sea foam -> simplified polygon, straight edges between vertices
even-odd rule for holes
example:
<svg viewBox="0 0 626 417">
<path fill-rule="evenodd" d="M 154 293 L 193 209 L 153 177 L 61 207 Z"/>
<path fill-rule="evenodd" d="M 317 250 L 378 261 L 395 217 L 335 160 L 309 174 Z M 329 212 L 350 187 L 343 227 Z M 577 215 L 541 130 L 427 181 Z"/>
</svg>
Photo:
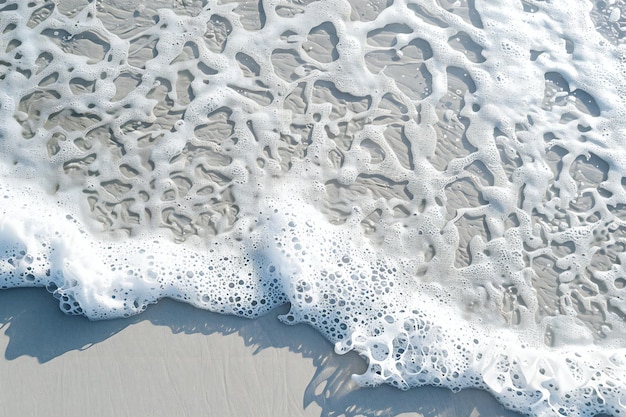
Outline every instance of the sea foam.
<svg viewBox="0 0 626 417">
<path fill-rule="evenodd" d="M 512 1 L 488 2 L 435 0 L 374 2 L 265 0 L 258 2 L 199 1 L 105 2 L 28 2 L 4 0 L 0 2 L 0 288 L 47 287 L 66 313 L 100 319 L 132 316 L 166 296 L 212 311 L 254 318 L 283 303 L 292 306 L 282 321 L 313 325 L 343 353 L 354 349 L 368 361 L 368 371 L 354 378 L 366 387 L 387 383 L 403 389 L 424 385 L 486 389 L 510 409 L 537 416 L 620 414 L 626 411 L 626 274 L 622 266 L 626 244 L 626 47 L 621 36 L 623 3 Z"/>
</svg>

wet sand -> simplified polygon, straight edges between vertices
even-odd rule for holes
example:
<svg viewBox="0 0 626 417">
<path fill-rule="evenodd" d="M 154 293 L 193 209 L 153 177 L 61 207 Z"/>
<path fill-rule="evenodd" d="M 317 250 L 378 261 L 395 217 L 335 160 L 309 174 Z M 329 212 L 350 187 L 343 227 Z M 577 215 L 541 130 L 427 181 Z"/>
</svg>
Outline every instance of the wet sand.
<svg viewBox="0 0 626 417">
<path fill-rule="evenodd" d="M 355 354 L 340 356 L 334 353 L 331 345 L 311 328 L 305 325 L 285 326 L 275 318 L 284 308 L 256 320 L 250 320 L 210 313 L 174 301 L 164 300 L 141 315 L 130 319 L 95 322 L 62 314 L 51 295 L 40 289 L 0 290 L 0 351 L 5 353 L 0 362 L 0 416 L 185 416 L 345 416 L 514 417 L 519 415 L 507 411 L 486 392 L 469 390 L 454 394 L 447 390 L 428 387 L 402 392 L 390 387 L 371 389 L 360 388 L 351 381 L 350 375 L 365 370 L 364 362 Z"/>
</svg>

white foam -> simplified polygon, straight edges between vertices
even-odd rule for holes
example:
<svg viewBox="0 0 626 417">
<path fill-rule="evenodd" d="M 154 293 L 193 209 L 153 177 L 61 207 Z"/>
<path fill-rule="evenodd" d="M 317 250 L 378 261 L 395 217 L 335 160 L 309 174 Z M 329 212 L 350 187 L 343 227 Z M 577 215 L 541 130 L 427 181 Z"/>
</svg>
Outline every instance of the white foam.
<svg viewBox="0 0 626 417">
<path fill-rule="evenodd" d="M 626 176 L 624 51 L 613 31 L 621 18 L 622 3 L 600 10 L 584 0 L 563 5 L 531 1 L 490 4 L 397 1 L 378 11 L 344 1 L 312 1 L 305 5 L 279 0 L 263 2 L 262 13 L 239 4 L 214 2 L 177 9 L 155 2 L 136 10 L 117 10 L 110 4 L 89 3 L 73 12 L 35 2 L 5 2 L 0 17 L 0 141 L 3 150 L 0 172 L 0 287 L 44 286 L 58 298 L 63 311 L 96 319 L 131 316 L 167 296 L 213 311 L 255 317 L 284 302 L 292 306 L 284 322 L 312 324 L 343 352 L 355 349 L 369 361 L 368 372 L 355 378 L 364 385 L 391 384 L 403 389 L 428 384 L 458 389 L 475 386 L 490 391 L 509 408 L 535 416 L 617 414 L 625 412 L 625 274 L 623 268 L 626 192 L 621 184 Z"/>
</svg>

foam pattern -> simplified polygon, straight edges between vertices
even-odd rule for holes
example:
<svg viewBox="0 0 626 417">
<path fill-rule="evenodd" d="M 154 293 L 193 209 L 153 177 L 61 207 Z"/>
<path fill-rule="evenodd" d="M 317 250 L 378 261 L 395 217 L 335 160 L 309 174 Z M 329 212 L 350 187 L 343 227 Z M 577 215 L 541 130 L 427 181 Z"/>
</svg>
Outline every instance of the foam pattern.
<svg viewBox="0 0 626 417">
<path fill-rule="evenodd" d="M 62 311 L 95 320 L 131 316 L 167 296 L 207 310 L 253 318 L 287 302 L 292 308 L 280 319 L 289 324 L 306 323 L 318 329 L 342 354 L 354 349 L 368 361 L 368 371 L 354 378 L 365 387 L 389 384 L 404 389 L 423 385 L 486 389 L 510 409 L 534 416 L 621 415 L 626 412 L 626 258 L 626 52 L 622 34 L 624 2 L 504 0 L 496 3 L 458 0 L 330 1 L 318 0 L 208 1 L 0 1 L 0 288 L 45 287 L 58 299 Z"/>
</svg>

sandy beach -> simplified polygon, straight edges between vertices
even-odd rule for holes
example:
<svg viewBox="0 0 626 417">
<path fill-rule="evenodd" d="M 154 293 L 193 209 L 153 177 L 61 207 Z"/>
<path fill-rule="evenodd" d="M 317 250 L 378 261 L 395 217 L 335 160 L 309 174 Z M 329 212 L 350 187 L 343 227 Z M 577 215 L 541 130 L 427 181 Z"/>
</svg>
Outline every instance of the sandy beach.
<svg viewBox="0 0 626 417">
<path fill-rule="evenodd" d="M 487 387 L 505 404 L 532 415 L 605 416 L 624 412 L 626 385 L 626 268 L 626 124 L 626 54 L 623 41 L 626 7 L 621 1 L 588 3 L 436 1 L 350 0 L 233 1 L 131 0 L 36 2 L 0 1 L 0 336 L 0 417 L 93 416 L 519 417 L 482 390 L 453 391 L 429 386 L 402 391 L 387 385 L 372 389 L 358 386 L 351 376 L 366 373 L 365 384 L 389 383 L 408 388 L 425 384 Z"/>
<path fill-rule="evenodd" d="M 0 349 L 4 354 L 0 362 L 0 416 L 176 416 L 343 416 L 514 417 L 519 415 L 507 411 L 484 391 L 469 390 L 454 394 L 447 390 L 427 387 L 403 392 L 387 386 L 374 389 L 360 389 L 350 380 L 350 374 L 361 372 L 366 365 L 355 353 L 341 356 L 334 353 L 331 345 L 312 329 L 305 325 L 285 326 L 276 319 L 282 308 L 255 321 L 210 313 L 174 301 L 164 300 L 139 316 L 125 320 L 91 322 L 81 317 L 66 316 L 60 311 L 51 295 L 40 289 L 17 289 L 0 292 Z"/>
</svg>

